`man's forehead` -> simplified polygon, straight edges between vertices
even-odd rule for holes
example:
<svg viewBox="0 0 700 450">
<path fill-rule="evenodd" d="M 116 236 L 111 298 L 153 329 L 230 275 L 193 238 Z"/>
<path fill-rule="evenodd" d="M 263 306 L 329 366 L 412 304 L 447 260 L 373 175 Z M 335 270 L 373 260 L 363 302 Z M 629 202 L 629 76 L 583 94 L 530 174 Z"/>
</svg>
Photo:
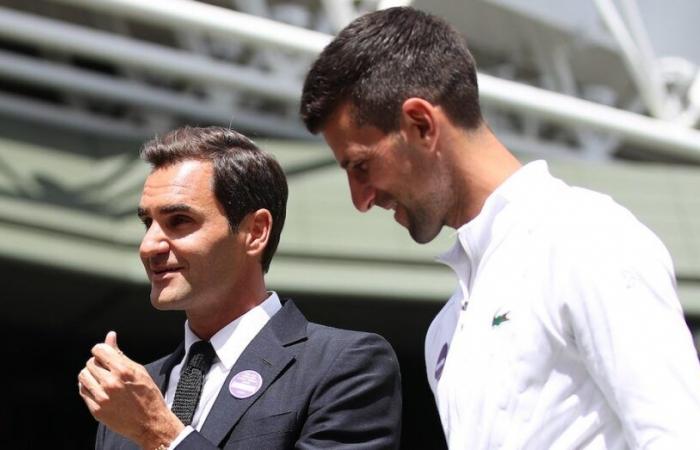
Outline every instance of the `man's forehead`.
<svg viewBox="0 0 700 450">
<path fill-rule="evenodd" d="M 172 188 L 177 189 L 178 187 L 185 188 L 198 188 L 202 185 L 211 185 L 213 174 L 213 168 L 211 163 L 207 161 L 189 160 L 179 162 L 170 164 L 153 169 L 146 179 L 144 185 L 144 192 L 153 189 Z"/>
<path fill-rule="evenodd" d="M 327 118 L 322 128 L 323 132 L 331 131 L 346 130 L 352 127 L 357 129 L 358 125 L 355 109 L 350 101 L 345 101 L 337 106 Z"/>
<path fill-rule="evenodd" d="M 213 201 L 212 183 L 213 169 L 210 162 L 193 160 L 184 161 L 154 169 L 145 181 L 141 197 L 140 206 L 142 210 L 148 209 L 152 203 L 163 204 L 188 204 Z"/>
<path fill-rule="evenodd" d="M 199 176 L 207 176 L 211 177 L 213 173 L 213 166 L 210 161 L 191 159 L 184 160 L 169 164 L 153 169 L 149 175 L 148 179 L 168 179 L 171 183 L 184 184 Z"/>
<path fill-rule="evenodd" d="M 349 157 L 348 152 L 353 145 L 357 137 L 356 135 L 358 131 L 351 114 L 351 105 L 347 102 L 338 107 L 329 117 L 322 130 L 322 134 L 326 142 L 332 151 L 341 168 L 345 168 L 349 162 Z"/>
</svg>

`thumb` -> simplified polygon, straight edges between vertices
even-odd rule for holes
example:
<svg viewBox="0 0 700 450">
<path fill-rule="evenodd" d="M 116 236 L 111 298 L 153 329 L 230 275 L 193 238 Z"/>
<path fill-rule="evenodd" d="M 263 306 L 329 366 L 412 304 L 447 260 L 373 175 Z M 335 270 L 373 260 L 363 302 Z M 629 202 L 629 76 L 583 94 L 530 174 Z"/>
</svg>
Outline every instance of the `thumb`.
<svg viewBox="0 0 700 450">
<path fill-rule="evenodd" d="M 106 336 L 105 341 L 106 345 L 107 344 L 119 352 L 119 348 L 117 342 L 117 333 L 114 331 L 109 331 Z"/>
</svg>

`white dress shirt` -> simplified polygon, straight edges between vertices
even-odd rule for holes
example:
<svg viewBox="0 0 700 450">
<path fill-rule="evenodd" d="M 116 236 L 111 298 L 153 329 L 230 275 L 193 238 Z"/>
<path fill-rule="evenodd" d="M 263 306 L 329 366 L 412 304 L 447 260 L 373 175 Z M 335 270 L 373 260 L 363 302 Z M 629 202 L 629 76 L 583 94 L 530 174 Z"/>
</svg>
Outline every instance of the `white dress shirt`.
<svg viewBox="0 0 700 450">
<path fill-rule="evenodd" d="M 262 303 L 231 322 L 215 334 L 210 340 L 216 354 L 209 371 L 206 375 L 203 384 L 200 399 L 191 424 L 186 427 L 170 445 L 169 449 L 173 449 L 193 431 L 201 429 L 230 371 L 240 356 L 253 339 L 271 318 L 275 314 L 281 309 L 281 303 L 276 293 L 272 291 L 268 298 Z M 192 344 L 200 340 L 190 329 L 188 322 L 185 322 L 185 348 L 186 352 L 180 363 L 173 367 L 165 394 L 166 403 L 171 409 L 183 365 L 187 359 L 187 355 Z"/>
<path fill-rule="evenodd" d="M 626 210 L 606 196 L 584 189 L 571 187 L 550 175 L 543 161 L 528 164 L 515 173 L 488 198 L 479 216 L 459 229 L 454 247 L 440 258 L 457 273 L 458 288 L 430 325 L 425 348 L 427 373 L 450 449 L 488 450 L 549 450 L 700 449 L 700 365 L 676 295 L 671 257 L 657 237 Z"/>
</svg>

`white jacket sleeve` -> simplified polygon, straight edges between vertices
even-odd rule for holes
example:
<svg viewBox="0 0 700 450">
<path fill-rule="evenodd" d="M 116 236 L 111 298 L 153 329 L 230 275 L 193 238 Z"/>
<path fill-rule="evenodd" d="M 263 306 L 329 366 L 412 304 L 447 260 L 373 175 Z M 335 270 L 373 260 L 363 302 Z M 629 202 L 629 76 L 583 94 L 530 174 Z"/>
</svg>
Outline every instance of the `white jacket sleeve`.
<svg viewBox="0 0 700 450">
<path fill-rule="evenodd" d="M 565 293 L 563 311 L 569 330 L 585 365 L 622 423 L 626 439 L 632 449 L 700 449 L 700 364 L 676 294 L 671 259 L 663 245 L 651 232 L 645 229 L 631 235 L 612 238 L 607 242 L 588 243 L 583 251 L 569 253 L 569 280 Z"/>
</svg>

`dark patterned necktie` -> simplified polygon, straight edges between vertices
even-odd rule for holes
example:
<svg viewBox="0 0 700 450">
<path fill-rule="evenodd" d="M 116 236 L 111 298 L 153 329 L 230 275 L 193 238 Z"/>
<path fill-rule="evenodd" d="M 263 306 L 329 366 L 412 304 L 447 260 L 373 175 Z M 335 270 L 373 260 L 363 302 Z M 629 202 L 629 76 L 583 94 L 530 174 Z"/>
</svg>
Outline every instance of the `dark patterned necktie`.
<svg viewBox="0 0 700 450">
<path fill-rule="evenodd" d="M 215 355 L 215 352 L 211 344 L 207 341 L 198 341 L 193 344 L 190 349 L 187 362 L 180 375 L 176 390 L 172 407 L 173 413 L 186 425 L 190 425 L 199 401 L 202 389 L 203 380 L 211 365 Z"/>
</svg>

